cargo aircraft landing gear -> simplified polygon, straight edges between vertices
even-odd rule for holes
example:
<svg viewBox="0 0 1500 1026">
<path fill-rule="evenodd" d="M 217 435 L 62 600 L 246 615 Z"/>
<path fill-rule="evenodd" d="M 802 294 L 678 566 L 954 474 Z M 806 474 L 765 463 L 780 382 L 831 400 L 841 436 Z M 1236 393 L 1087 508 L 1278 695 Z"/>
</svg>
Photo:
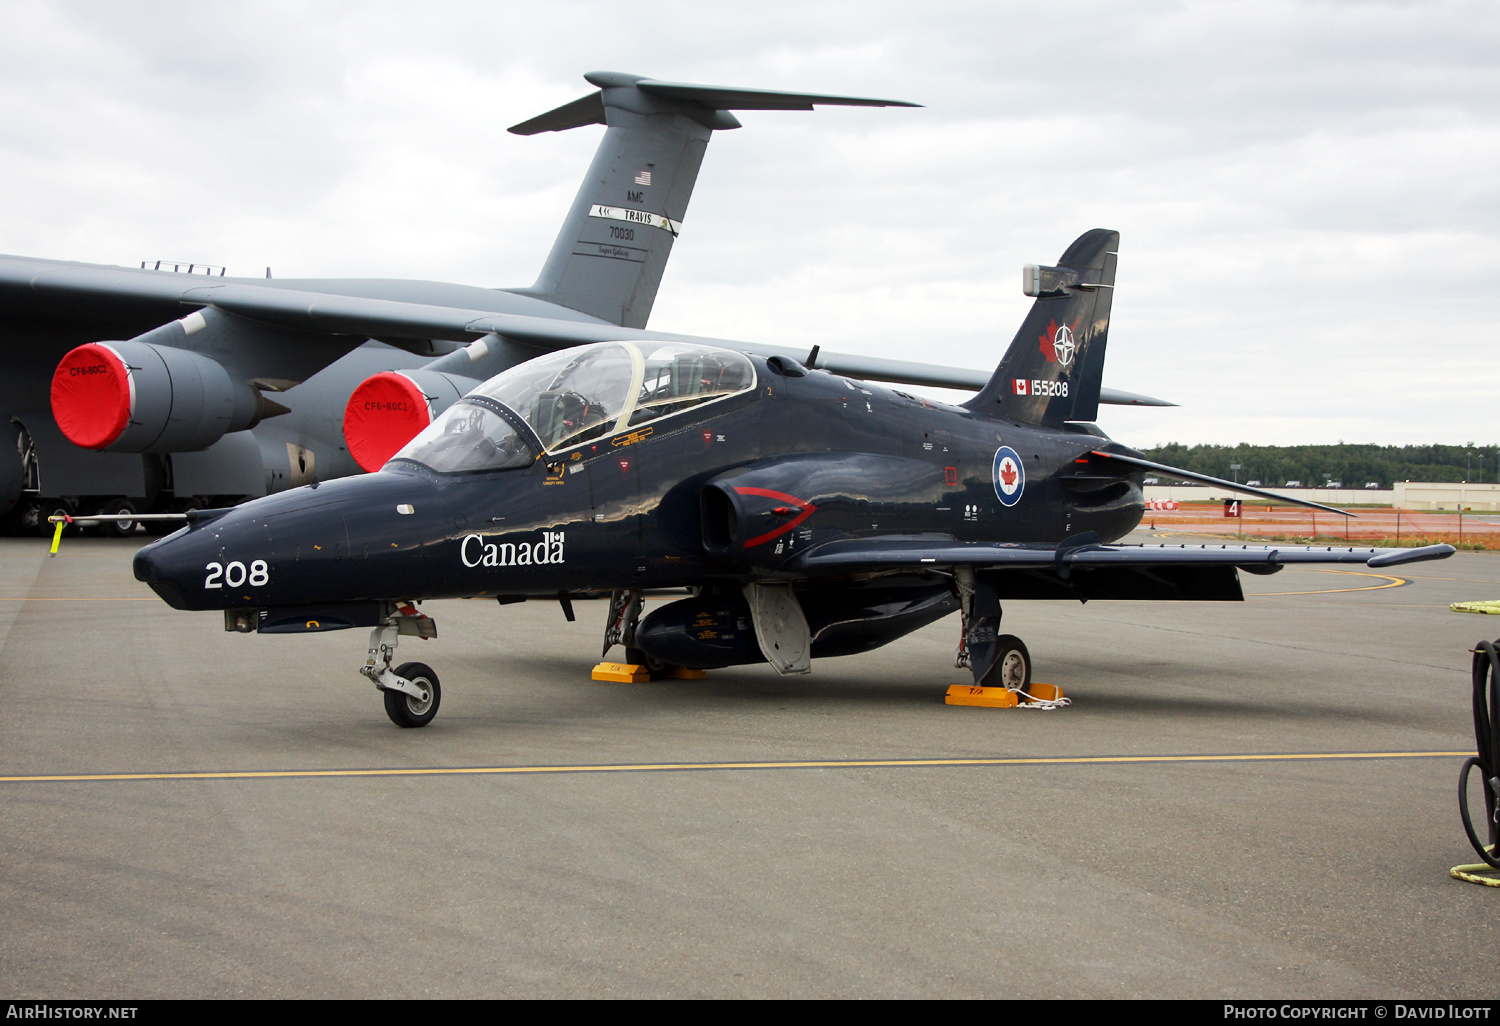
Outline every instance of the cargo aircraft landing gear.
<svg viewBox="0 0 1500 1026">
<path fill-rule="evenodd" d="M 436 637 L 436 625 L 432 618 L 418 612 L 410 604 L 401 603 L 371 631 L 367 660 L 358 672 L 371 680 L 382 693 L 387 714 L 398 727 L 409 728 L 426 726 L 436 715 L 441 701 L 441 691 L 438 677 L 430 667 L 421 662 L 408 662 L 392 668 L 393 656 L 401 635 L 416 636 L 425 639 Z"/>
</svg>

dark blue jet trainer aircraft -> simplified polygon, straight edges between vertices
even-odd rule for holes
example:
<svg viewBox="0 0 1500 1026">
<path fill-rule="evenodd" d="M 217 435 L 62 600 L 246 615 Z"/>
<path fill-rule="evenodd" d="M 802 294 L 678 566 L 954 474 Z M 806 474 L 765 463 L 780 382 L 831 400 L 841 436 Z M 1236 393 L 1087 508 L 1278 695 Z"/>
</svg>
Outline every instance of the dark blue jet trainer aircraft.
<svg viewBox="0 0 1500 1026">
<path fill-rule="evenodd" d="M 1075 241 L 1055 267 L 1027 266 L 1026 291 L 1036 302 L 985 389 L 963 406 L 948 406 L 776 357 L 675 340 L 602 342 L 561 350 L 513 367 L 466 394 L 373 474 L 301 487 L 227 509 L 188 513 L 185 528 L 140 550 L 134 573 L 176 609 L 224 609 L 226 630 L 277 634 L 372 627 L 365 673 L 382 692 L 390 719 L 405 728 L 430 723 L 441 701 L 438 677 L 423 663 L 391 664 L 400 634 L 435 637 L 435 624 L 413 604 L 438 597 L 557 598 L 571 620 L 571 592 L 611 591 L 604 646 L 623 645 L 631 664 L 702 669 L 766 661 L 782 674 L 809 672 L 810 659 L 869 651 L 956 611 L 962 615 L 957 664 L 971 667 L 975 684 L 1025 689 L 1032 661 L 1020 639 L 999 632 L 1003 599 L 1242 600 L 1238 570 L 1267 575 L 1290 563 L 1363 563 L 1375 568 L 1452 554 L 1448 545 L 1406 549 L 1119 545 L 1143 517 L 1142 474 L 1153 470 L 1287 502 L 1309 503 L 1161 466 L 1110 440 L 1095 426 L 1116 263 L 1118 233 L 1094 229 Z M 640 617 L 643 590 L 685 587 L 693 594 Z"/>
</svg>

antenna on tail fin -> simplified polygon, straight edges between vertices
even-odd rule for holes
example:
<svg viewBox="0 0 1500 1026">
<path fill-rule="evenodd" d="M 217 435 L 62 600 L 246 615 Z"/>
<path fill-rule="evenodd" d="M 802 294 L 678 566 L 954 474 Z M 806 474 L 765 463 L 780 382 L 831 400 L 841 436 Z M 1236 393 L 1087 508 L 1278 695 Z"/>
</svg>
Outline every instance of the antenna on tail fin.
<svg viewBox="0 0 1500 1026">
<path fill-rule="evenodd" d="M 901 101 L 664 82 L 616 72 L 592 72 L 584 76 L 598 91 L 508 129 L 522 136 L 604 123 L 608 129 L 537 282 L 529 288 L 509 291 L 549 301 L 625 327 L 645 328 L 674 239 L 679 233 L 711 132 L 742 127 L 730 110 L 811 110 L 817 105 L 918 107 Z"/>
</svg>

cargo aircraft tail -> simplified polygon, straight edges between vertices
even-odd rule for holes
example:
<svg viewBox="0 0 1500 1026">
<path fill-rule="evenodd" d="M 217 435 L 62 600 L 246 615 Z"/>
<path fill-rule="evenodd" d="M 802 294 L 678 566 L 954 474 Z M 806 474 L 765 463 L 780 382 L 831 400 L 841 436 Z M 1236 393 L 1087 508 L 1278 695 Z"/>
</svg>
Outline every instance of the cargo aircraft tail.
<svg viewBox="0 0 1500 1026">
<path fill-rule="evenodd" d="M 607 125 L 606 133 L 535 285 L 510 291 L 549 301 L 627 328 L 645 327 L 673 244 L 680 231 L 711 132 L 741 127 L 731 110 L 811 110 L 816 105 L 875 106 L 919 106 L 901 101 L 769 91 L 659 81 L 617 72 L 590 72 L 583 77 L 599 90 L 508 129 L 514 134 L 529 135 L 596 124 Z"/>
</svg>

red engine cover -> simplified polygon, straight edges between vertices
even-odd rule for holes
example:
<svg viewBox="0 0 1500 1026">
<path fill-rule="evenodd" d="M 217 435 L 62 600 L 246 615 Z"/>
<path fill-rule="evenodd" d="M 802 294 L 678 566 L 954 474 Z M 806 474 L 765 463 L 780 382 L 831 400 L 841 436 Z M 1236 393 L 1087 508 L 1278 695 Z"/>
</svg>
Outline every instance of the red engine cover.
<svg viewBox="0 0 1500 1026">
<path fill-rule="evenodd" d="M 398 372 L 382 372 L 365 379 L 352 393 L 344 414 L 343 431 L 350 454 L 363 470 L 372 472 L 377 470 L 432 421 L 431 410 L 423 390 L 410 378 Z"/>
<path fill-rule="evenodd" d="M 103 449 L 119 439 L 129 423 L 134 404 L 134 390 L 128 367 L 118 353 L 107 345 L 91 343 L 77 347 L 63 357 L 54 372 L 51 385 L 51 406 L 57 424 L 67 438 L 78 446 L 91 449 Z"/>
</svg>

